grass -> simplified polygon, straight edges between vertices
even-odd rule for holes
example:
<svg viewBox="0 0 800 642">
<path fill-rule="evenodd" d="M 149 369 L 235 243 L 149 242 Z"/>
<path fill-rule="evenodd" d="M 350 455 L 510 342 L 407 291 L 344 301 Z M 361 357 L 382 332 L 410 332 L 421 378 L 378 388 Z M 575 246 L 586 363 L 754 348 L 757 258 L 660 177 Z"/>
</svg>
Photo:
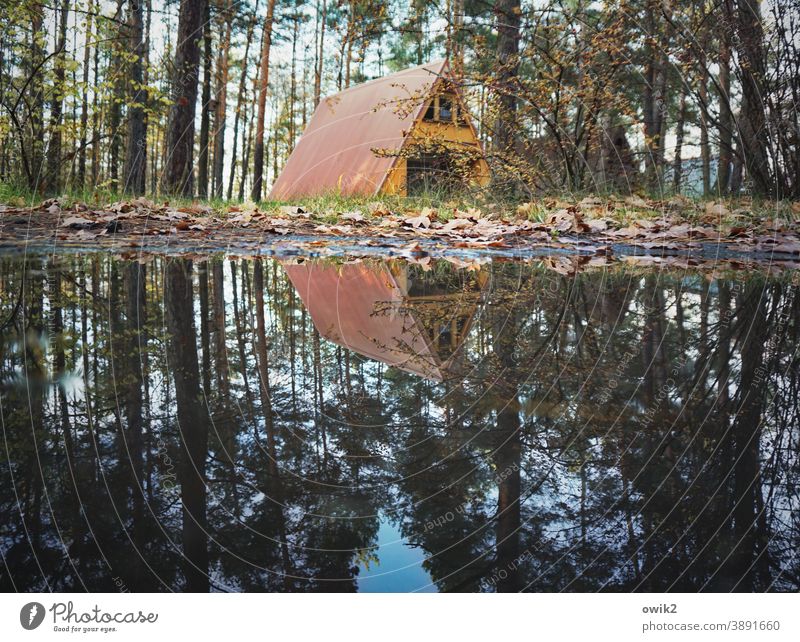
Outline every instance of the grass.
<svg viewBox="0 0 800 642">
<path fill-rule="evenodd" d="M 436 210 L 439 220 L 448 220 L 459 212 L 467 212 L 474 209 L 485 215 L 494 213 L 542 222 L 554 210 L 580 203 L 586 194 L 565 194 L 526 199 L 498 197 L 490 190 L 467 192 L 454 196 L 442 193 L 435 193 L 411 197 L 391 196 L 369 197 L 348 197 L 335 194 L 322 195 L 288 201 L 259 201 L 258 206 L 263 212 L 278 213 L 281 206 L 299 206 L 315 215 L 315 219 L 331 224 L 343 222 L 339 217 L 341 213 L 359 211 L 368 219 L 387 211 L 415 216 L 427 208 Z M 727 213 L 717 221 L 724 225 L 740 225 L 778 217 L 794 222 L 800 218 L 798 203 L 765 201 L 756 203 L 747 197 L 725 201 Z M 664 216 L 664 208 L 650 208 L 637 204 L 635 195 L 626 201 L 625 196 L 604 195 L 596 198 L 603 203 L 614 202 L 614 207 L 611 211 L 600 207 L 586 212 L 588 216 L 604 216 L 615 220 L 622 225 L 628 225 L 637 220 L 657 220 Z M 106 188 L 97 188 L 92 190 L 68 191 L 58 197 L 61 207 L 68 209 L 79 203 L 99 206 L 133 198 Z M 210 206 L 218 216 L 224 217 L 232 207 L 247 207 L 253 204 L 236 200 L 228 201 L 220 199 L 194 199 L 159 195 L 145 197 L 159 204 L 167 202 L 174 206 L 186 206 L 201 202 Z M 0 183 L 0 203 L 21 207 L 31 206 L 42 201 L 47 197 L 10 183 Z M 719 199 L 685 198 L 683 208 L 667 210 L 689 222 L 697 223 L 709 219 L 705 211 L 705 204 Z M 662 197 L 661 202 L 670 200 Z"/>
</svg>

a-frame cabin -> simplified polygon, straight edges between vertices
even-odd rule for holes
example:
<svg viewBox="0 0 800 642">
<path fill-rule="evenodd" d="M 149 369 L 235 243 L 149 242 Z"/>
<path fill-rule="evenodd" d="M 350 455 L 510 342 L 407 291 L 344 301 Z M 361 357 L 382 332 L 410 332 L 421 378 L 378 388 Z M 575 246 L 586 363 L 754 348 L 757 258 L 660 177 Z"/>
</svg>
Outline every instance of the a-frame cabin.
<svg viewBox="0 0 800 642">
<path fill-rule="evenodd" d="M 477 133 L 451 74 L 446 60 L 436 62 L 409 69 L 358 85 L 322 99 L 272 189 L 269 198 L 284 199 L 330 193 L 369 196 L 383 194 L 408 195 L 433 190 L 458 190 L 487 185 L 490 176 Z"/>
</svg>

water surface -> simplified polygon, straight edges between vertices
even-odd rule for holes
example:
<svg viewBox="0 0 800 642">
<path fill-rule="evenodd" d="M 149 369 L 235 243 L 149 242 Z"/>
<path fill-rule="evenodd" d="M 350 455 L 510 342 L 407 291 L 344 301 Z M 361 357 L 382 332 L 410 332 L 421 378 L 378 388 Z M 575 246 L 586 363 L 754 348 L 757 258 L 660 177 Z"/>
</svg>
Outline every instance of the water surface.
<svg viewBox="0 0 800 642">
<path fill-rule="evenodd" d="M 156 257 L 138 261 L 86 254 L 0 258 L 0 554 L 0 588 L 6 591 L 731 591 L 787 591 L 800 589 L 798 498 L 798 291 L 790 275 L 608 267 L 575 272 L 537 260 L 527 262 L 276 260 Z"/>
</svg>

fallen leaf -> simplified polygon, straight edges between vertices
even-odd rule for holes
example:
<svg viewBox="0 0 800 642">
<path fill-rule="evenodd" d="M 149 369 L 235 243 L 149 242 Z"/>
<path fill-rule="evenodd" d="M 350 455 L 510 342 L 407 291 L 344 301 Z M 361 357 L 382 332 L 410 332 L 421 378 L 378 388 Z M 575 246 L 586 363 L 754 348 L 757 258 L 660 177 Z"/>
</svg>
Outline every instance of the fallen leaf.
<svg viewBox="0 0 800 642">
<path fill-rule="evenodd" d="M 74 216 L 64 219 L 59 226 L 64 227 L 76 227 L 74 228 L 86 227 L 94 225 L 94 221 L 78 216 Z"/>
<path fill-rule="evenodd" d="M 356 210 L 357 211 L 347 212 L 340 215 L 340 218 L 353 221 L 358 223 L 366 220 L 362 213 L 360 211 Z"/>
<path fill-rule="evenodd" d="M 304 209 L 298 206 L 288 206 L 284 205 L 286 206 L 281 206 L 277 209 L 281 212 L 288 215 L 296 215 L 305 213 Z"/>
<path fill-rule="evenodd" d="M 707 216 L 718 217 L 724 217 L 730 214 L 729 210 L 722 203 L 710 202 L 705 204 L 705 213 Z"/>
<path fill-rule="evenodd" d="M 421 214 L 416 217 L 411 217 L 404 219 L 403 223 L 412 227 L 413 228 L 429 228 L 431 224 L 430 218 L 425 214 Z"/>
<path fill-rule="evenodd" d="M 468 219 L 459 218 L 455 218 L 450 220 L 441 228 L 443 232 L 451 232 L 451 231 L 473 227 L 473 222 Z"/>
<path fill-rule="evenodd" d="M 368 205 L 368 209 L 371 215 L 376 217 L 389 215 L 391 212 L 386 205 L 380 202 L 373 202 Z"/>
</svg>

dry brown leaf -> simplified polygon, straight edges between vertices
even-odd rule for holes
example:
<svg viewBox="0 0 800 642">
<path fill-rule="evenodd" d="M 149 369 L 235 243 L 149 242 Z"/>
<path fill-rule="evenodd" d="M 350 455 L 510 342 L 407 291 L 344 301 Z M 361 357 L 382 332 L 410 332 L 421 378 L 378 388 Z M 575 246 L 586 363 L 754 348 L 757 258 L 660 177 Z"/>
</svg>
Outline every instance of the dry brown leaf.
<svg viewBox="0 0 800 642">
<path fill-rule="evenodd" d="M 72 216 L 65 219 L 61 222 L 60 227 L 72 227 L 77 228 L 86 227 L 94 225 L 94 221 L 78 216 Z"/>
<path fill-rule="evenodd" d="M 291 206 L 286 205 L 282 206 L 279 206 L 278 209 L 281 213 L 288 215 L 297 215 L 306 213 L 304 209 L 298 206 Z"/>
<path fill-rule="evenodd" d="M 607 230 L 609 226 L 609 221 L 606 219 L 590 219 L 585 221 L 586 226 L 588 227 L 590 232 L 602 232 Z"/>
<path fill-rule="evenodd" d="M 369 211 L 372 216 L 385 216 L 391 214 L 391 212 L 388 207 L 384 204 L 380 202 L 373 202 L 367 206 Z"/>
<path fill-rule="evenodd" d="M 420 213 L 420 215 L 416 217 L 411 217 L 404 219 L 403 223 L 412 227 L 413 228 L 429 228 L 431 224 L 431 220 L 426 214 Z M 430 208 L 426 208 L 422 211 L 428 210 Z"/>
<path fill-rule="evenodd" d="M 635 195 L 626 197 L 624 201 L 626 205 L 637 208 L 648 209 L 654 209 L 648 202 L 639 196 Z"/>
<path fill-rule="evenodd" d="M 715 202 L 708 202 L 705 206 L 705 215 L 713 217 L 724 217 L 729 215 L 730 211 L 726 208 L 724 204 Z"/>
<path fill-rule="evenodd" d="M 363 222 L 366 220 L 362 213 L 357 210 L 351 212 L 347 212 L 340 215 L 340 218 L 358 223 Z"/>
</svg>

